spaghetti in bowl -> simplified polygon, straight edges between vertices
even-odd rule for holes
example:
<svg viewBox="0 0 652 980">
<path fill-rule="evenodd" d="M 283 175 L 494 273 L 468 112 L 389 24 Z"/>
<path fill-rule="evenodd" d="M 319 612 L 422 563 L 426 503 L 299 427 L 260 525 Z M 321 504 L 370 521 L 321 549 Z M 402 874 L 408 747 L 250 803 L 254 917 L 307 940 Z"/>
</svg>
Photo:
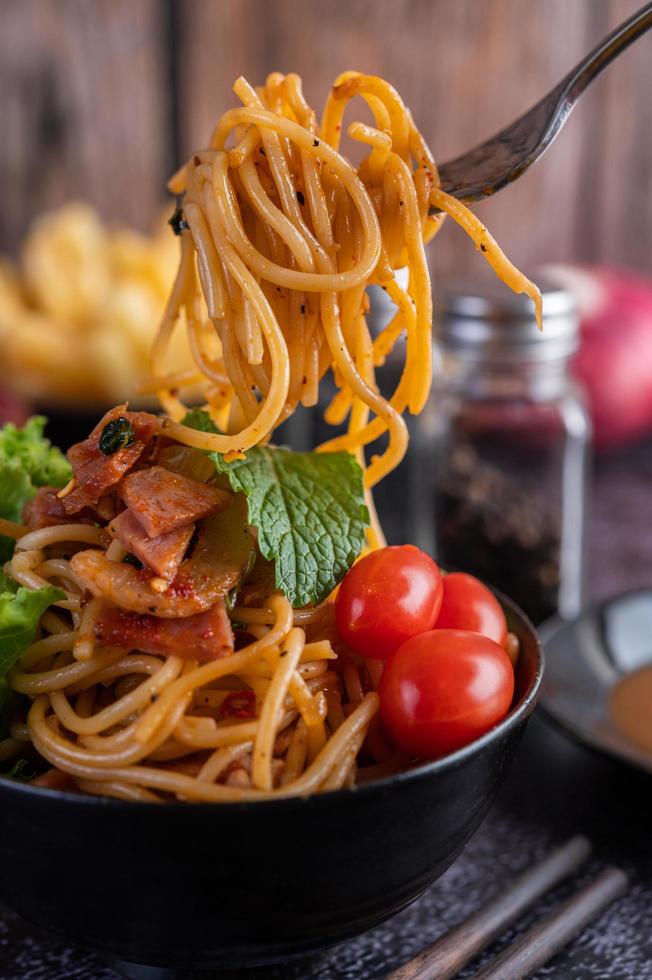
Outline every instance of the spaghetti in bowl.
<svg viewBox="0 0 652 980">
<path fill-rule="evenodd" d="M 2 899 L 31 921 L 68 939 L 102 950 L 118 960 L 179 968 L 260 964 L 308 953 L 373 927 L 413 900 L 452 863 L 489 809 L 537 699 L 543 666 L 542 652 L 532 625 L 508 601 L 503 602 L 509 625 L 521 643 L 515 703 L 507 718 L 482 738 L 449 756 L 360 786 L 298 798 L 208 806 L 182 802 L 160 806 L 71 793 L 0 780 L 0 842 Z M 74 857 L 97 847 L 99 863 Z"/>
</svg>

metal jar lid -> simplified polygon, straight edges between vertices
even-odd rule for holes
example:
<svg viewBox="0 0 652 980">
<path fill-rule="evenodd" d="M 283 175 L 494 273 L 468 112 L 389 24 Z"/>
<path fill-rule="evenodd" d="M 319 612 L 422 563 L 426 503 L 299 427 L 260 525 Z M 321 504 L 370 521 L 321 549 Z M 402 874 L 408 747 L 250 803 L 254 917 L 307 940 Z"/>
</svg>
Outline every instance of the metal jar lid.
<svg viewBox="0 0 652 980">
<path fill-rule="evenodd" d="M 524 294 L 516 294 L 499 280 L 483 282 L 463 280 L 450 282 L 439 292 L 435 291 L 435 337 L 445 348 L 463 356 L 493 360 L 517 359 L 530 360 L 550 360 L 570 357 L 576 350 L 579 342 L 579 321 L 573 294 L 542 276 L 534 279 L 541 291 L 543 299 L 543 330 L 539 331 L 536 324 L 532 301 Z"/>
</svg>

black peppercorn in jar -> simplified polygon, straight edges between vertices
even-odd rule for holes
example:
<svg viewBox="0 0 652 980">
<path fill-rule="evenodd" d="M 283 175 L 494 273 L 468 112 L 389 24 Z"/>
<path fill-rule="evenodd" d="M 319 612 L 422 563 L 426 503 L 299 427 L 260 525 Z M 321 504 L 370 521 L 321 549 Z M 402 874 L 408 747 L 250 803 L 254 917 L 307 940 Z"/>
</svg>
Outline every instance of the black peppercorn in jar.
<svg viewBox="0 0 652 980">
<path fill-rule="evenodd" d="M 436 321 L 436 335 L 444 366 L 418 427 L 412 486 L 416 488 L 414 538 L 424 546 L 433 548 L 443 567 L 465 569 L 508 594 L 538 623 L 555 613 L 570 617 L 579 611 L 583 600 L 585 486 L 590 427 L 580 393 L 568 373 L 568 363 L 578 344 L 578 324 L 570 293 L 540 283 L 543 294 L 544 332 L 538 332 L 528 297 L 512 294 L 499 284 L 457 286 L 444 292 Z"/>
</svg>

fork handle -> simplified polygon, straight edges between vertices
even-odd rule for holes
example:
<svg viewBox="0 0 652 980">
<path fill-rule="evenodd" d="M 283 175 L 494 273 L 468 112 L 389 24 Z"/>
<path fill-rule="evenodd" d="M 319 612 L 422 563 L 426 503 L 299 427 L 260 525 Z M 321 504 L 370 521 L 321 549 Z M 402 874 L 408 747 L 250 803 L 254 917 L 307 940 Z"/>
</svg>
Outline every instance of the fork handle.
<svg viewBox="0 0 652 980">
<path fill-rule="evenodd" d="M 615 57 L 642 34 L 652 27 L 652 2 L 648 2 L 609 34 L 576 66 L 571 70 L 559 84 L 558 88 L 572 106 L 579 96 L 586 88 L 607 66 Z"/>
</svg>

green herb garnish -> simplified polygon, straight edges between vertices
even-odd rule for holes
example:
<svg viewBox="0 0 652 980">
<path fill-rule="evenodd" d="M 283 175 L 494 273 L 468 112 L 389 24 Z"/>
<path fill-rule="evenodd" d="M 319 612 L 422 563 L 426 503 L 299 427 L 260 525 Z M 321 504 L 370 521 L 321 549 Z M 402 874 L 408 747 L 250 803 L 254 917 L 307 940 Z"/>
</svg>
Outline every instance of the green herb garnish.
<svg viewBox="0 0 652 980">
<path fill-rule="evenodd" d="M 3 778 L 11 779 L 22 782 L 28 782 L 35 778 L 37 774 L 37 770 L 32 762 L 24 758 L 20 758 L 12 765 L 10 769 L 2 774 Z"/>
<path fill-rule="evenodd" d="M 116 419 L 110 421 L 103 429 L 99 440 L 99 449 L 101 453 L 107 456 L 112 455 L 124 448 L 132 444 L 134 439 L 134 430 L 132 424 L 127 418 L 121 416 Z"/>
<path fill-rule="evenodd" d="M 233 491 L 244 493 L 247 499 L 249 523 L 258 529 L 258 544 L 263 557 L 275 561 L 275 584 L 296 607 L 323 601 L 343 577 L 363 547 L 369 515 L 364 499 L 362 470 L 353 456 L 345 452 L 330 453 L 296 452 L 280 447 L 258 446 L 247 451 L 245 459 L 226 463 L 220 453 L 208 453 L 218 472 L 226 474 Z M 217 431 L 206 412 L 195 410 L 184 419 L 184 424 L 205 431 Z"/>
</svg>

